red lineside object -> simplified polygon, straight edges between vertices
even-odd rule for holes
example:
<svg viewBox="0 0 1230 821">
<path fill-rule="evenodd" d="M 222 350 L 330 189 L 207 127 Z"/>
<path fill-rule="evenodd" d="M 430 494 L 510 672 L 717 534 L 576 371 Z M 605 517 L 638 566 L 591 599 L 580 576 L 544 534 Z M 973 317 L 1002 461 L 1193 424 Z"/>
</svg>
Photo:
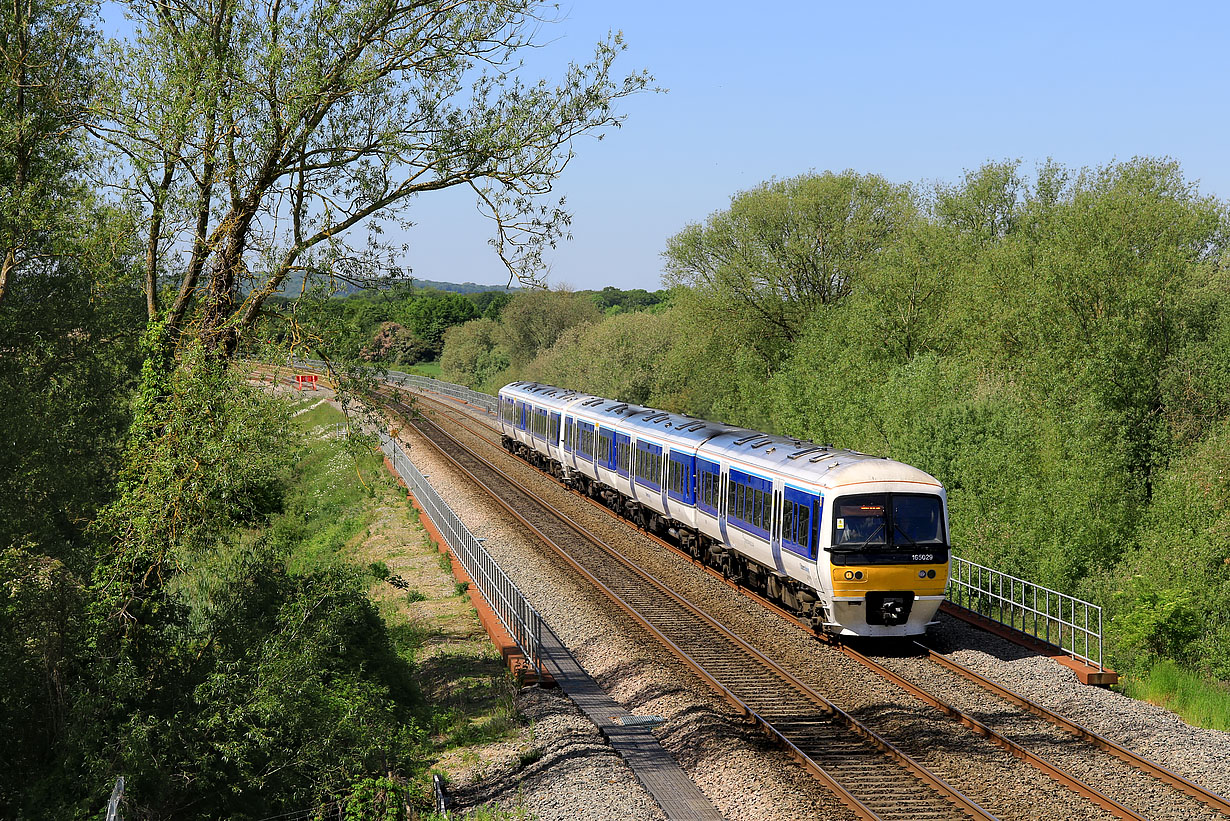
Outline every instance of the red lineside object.
<svg viewBox="0 0 1230 821">
<path fill-rule="evenodd" d="M 305 384 L 309 384 L 311 386 L 311 390 L 315 391 L 316 389 L 318 378 L 318 374 L 295 374 L 295 380 L 298 391 L 302 391 Z"/>
</svg>

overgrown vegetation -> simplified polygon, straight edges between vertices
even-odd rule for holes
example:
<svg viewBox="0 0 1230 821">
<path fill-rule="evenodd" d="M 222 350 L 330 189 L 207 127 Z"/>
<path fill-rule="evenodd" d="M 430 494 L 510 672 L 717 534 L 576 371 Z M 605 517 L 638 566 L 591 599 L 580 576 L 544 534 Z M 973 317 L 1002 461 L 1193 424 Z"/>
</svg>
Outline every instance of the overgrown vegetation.
<svg viewBox="0 0 1230 821">
<path fill-rule="evenodd" d="M 1230 686 L 1223 682 L 1210 683 L 1207 678 L 1168 659 L 1155 661 L 1146 671 L 1124 677 L 1118 688 L 1134 698 L 1146 700 L 1175 712 L 1190 724 L 1230 732 Z"/>
<path fill-rule="evenodd" d="M 962 555 L 1099 602 L 1108 609 L 1112 661 L 1126 672 L 1142 674 L 1162 659 L 1178 659 L 1207 676 L 1230 680 L 1230 463 L 1230 263 L 1226 204 L 1199 194 L 1174 162 L 1140 159 L 1073 171 L 1050 163 L 1028 176 L 1016 162 L 987 164 L 956 184 L 923 190 L 852 172 L 815 174 L 765 184 L 733 197 L 730 208 L 680 232 L 663 252 L 672 292 L 666 306 L 618 316 L 568 315 L 569 294 L 537 293 L 540 314 L 568 327 L 522 344 L 518 308 L 531 312 L 528 297 L 516 296 L 499 321 L 473 321 L 448 332 L 442 359 L 445 378 L 489 390 L 510 379 L 531 378 L 632 401 L 882 454 L 915 464 L 941 478 L 949 489 L 954 543 Z"/>
<path fill-rule="evenodd" d="M 240 355 L 301 352 L 329 322 L 314 323 L 312 296 L 275 303 L 293 281 L 311 296 L 340 282 L 370 284 L 402 279 L 398 250 L 381 240 L 381 220 L 398 224 L 410 199 L 447 187 L 466 186 L 493 221 L 496 250 L 513 277 L 539 277 L 541 249 L 559 239 L 570 216 L 549 194 L 578 137 L 619 125 L 618 100 L 649 88 L 648 75 L 613 73 L 622 42 L 616 33 L 596 45 L 590 60 L 563 66 L 552 83 L 526 76 L 519 54 L 537 44 L 547 23 L 538 1 L 270 6 L 238 0 L 124 2 L 107 11 L 128 16 L 125 40 L 103 38 L 96 3 L 32 0 L 0 9 L 0 462 L 0 728 L 8 742 L 0 778 L 0 817 L 98 818 L 118 774 L 127 777 L 124 818 L 251 818 L 341 806 L 347 818 L 399 818 L 418 804 L 425 746 L 436 713 L 415 694 L 403 631 L 392 631 L 368 596 L 371 577 L 333 554 L 360 526 L 340 493 L 358 478 L 349 474 L 327 493 L 304 494 L 314 452 L 298 453 L 285 410 L 245 385 Z M 403 327 L 362 341 L 380 361 L 437 349 L 446 327 L 480 313 L 471 299 L 428 293 L 407 304 Z"/>
</svg>

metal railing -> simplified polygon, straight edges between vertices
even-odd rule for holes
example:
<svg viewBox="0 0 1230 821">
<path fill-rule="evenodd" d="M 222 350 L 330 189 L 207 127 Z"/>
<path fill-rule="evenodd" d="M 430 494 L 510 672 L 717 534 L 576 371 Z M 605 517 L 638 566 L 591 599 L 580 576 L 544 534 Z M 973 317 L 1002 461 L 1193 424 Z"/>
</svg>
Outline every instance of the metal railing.
<svg viewBox="0 0 1230 821">
<path fill-rule="evenodd" d="M 387 375 L 388 381 L 397 383 L 404 387 L 410 387 L 422 390 L 426 390 L 461 399 L 472 405 L 480 408 L 494 416 L 497 411 L 498 402 L 497 398 L 487 394 L 475 391 L 466 387 L 431 378 L 394 371 L 389 371 Z"/>
<path fill-rule="evenodd" d="M 432 378 L 395 371 L 387 371 L 385 381 L 407 387 L 430 391 L 463 400 L 482 409 L 492 415 L 496 414 L 498 401 L 496 397 L 455 384 Z M 326 363 L 320 360 L 294 358 L 292 362 L 303 367 L 319 370 L 325 370 Z"/>
<path fill-rule="evenodd" d="M 1102 607 L 991 568 L 954 556 L 945 597 L 952 603 L 1055 646 L 1077 659 L 1103 670 Z"/>
<path fill-rule="evenodd" d="M 381 430 L 380 435 L 381 447 L 395 470 L 418 501 L 501 623 L 521 649 L 530 665 L 541 676 L 543 672 L 542 643 L 542 618 L 481 544 L 482 540 L 473 535 L 427 481 L 425 477 L 410 460 L 399 443 Z"/>
</svg>

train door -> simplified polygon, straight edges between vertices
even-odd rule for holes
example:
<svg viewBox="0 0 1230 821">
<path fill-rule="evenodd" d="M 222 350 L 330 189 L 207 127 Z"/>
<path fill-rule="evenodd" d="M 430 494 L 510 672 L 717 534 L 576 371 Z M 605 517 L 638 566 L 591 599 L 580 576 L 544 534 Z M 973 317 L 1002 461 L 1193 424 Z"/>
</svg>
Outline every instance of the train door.
<svg viewBox="0 0 1230 821">
<path fill-rule="evenodd" d="M 822 508 L 822 499 L 818 495 L 786 485 L 784 492 L 784 511 L 782 519 L 782 549 L 790 553 L 812 560 L 817 557 L 820 531 L 819 527 Z"/>
<path fill-rule="evenodd" d="M 607 470 L 616 470 L 617 458 L 615 444 L 615 433 L 611 428 L 598 427 L 598 446 L 597 461 L 600 466 Z"/>
<path fill-rule="evenodd" d="M 785 567 L 782 561 L 782 533 L 781 522 L 783 510 L 783 495 L 781 490 L 775 488 L 773 492 L 769 534 L 772 554 L 775 566 L 779 572 L 785 572 Z"/>
<path fill-rule="evenodd" d="M 616 432 L 615 436 L 617 471 L 619 476 L 627 478 L 629 474 L 631 462 L 631 437 L 627 434 Z"/>
</svg>

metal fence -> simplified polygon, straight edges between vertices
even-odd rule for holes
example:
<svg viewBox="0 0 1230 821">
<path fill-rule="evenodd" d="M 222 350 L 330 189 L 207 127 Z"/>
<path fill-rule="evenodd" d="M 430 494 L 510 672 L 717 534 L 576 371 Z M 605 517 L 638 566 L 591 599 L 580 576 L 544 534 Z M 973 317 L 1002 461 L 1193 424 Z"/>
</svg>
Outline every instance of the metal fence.
<svg viewBox="0 0 1230 821">
<path fill-rule="evenodd" d="M 394 382 L 402 386 L 425 390 L 461 399 L 484 410 L 494 416 L 497 412 L 497 398 L 487 394 L 475 391 L 463 386 L 431 378 L 394 371 L 388 371 L 387 381 Z"/>
<path fill-rule="evenodd" d="M 1103 670 L 1102 607 L 1008 574 L 953 556 L 946 597 L 950 602 L 1058 647 L 1075 658 Z"/>
<path fill-rule="evenodd" d="M 381 447 L 393 466 L 441 534 L 468 575 L 508 632 L 521 649 L 529 663 L 541 677 L 542 671 L 542 617 L 528 602 L 514 583 L 508 578 L 481 544 L 482 540 L 472 535 L 454 512 L 436 492 L 406 454 L 400 444 L 382 431 L 380 435 Z"/>
<path fill-rule="evenodd" d="M 497 397 L 472 390 L 464 386 L 435 379 L 396 371 L 387 371 L 385 381 L 414 389 L 430 391 L 463 400 L 484 410 L 494 416 L 497 411 Z M 297 365 L 316 370 L 325 370 L 327 364 L 320 360 L 295 358 L 292 362 Z"/>
</svg>

